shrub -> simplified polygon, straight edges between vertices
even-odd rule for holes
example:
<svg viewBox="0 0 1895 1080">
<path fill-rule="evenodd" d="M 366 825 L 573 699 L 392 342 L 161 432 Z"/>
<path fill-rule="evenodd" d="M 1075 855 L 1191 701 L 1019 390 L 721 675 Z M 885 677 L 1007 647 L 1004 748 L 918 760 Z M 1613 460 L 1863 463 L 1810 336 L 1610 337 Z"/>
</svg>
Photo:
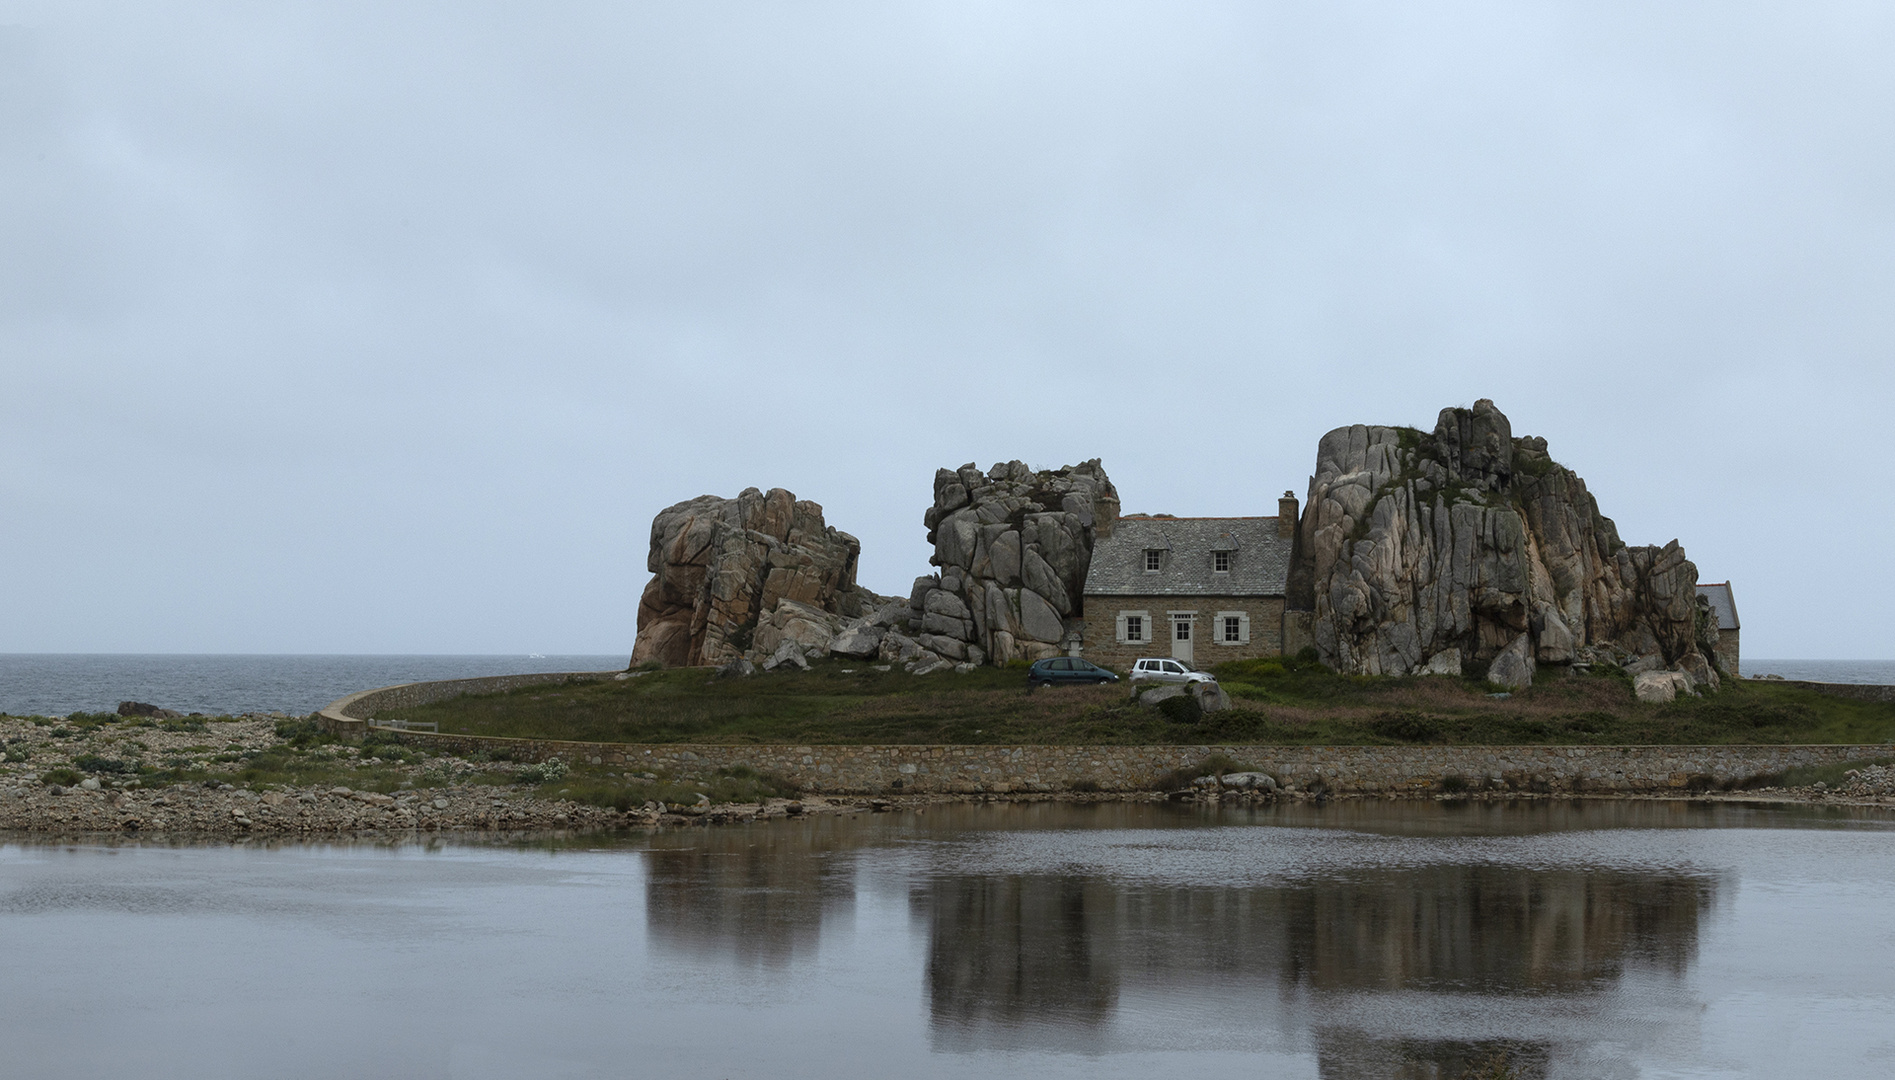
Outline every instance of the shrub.
<svg viewBox="0 0 1895 1080">
<path fill-rule="evenodd" d="M 1203 717 L 1204 713 L 1202 707 L 1194 695 L 1189 692 L 1164 699 L 1157 706 L 1160 713 L 1173 723 L 1184 724 L 1197 724 Z"/>
<path fill-rule="evenodd" d="M 293 746 L 304 747 L 334 741 L 334 737 L 324 732 L 318 723 L 311 719 L 305 718 L 278 721 L 275 725 L 275 734 Z"/>
<path fill-rule="evenodd" d="M 1425 742 L 1437 738 L 1441 733 L 1441 724 L 1437 719 L 1423 714 L 1405 711 L 1382 713 L 1364 725 L 1367 730 L 1380 737 L 1395 739 L 1405 742 Z"/>
<path fill-rule="evenodd" d="M 76 784 L 82 779 L 82 775 L 72 768 L 60 767 L 48 771 L 41 776 L 41 782 L 46 785 L 72 786 Z"/>
<path fill-rule="evenodd" d="M 522 766 L 515 774 L 515 782 L 524 784 L 556 782 L 566 778 L 570 768 L 559 758 L 554 757 L 540 763 Z"/>
<path fill-rule="evenodd" d="M 86 754 L 75 758 L 72 763 L 76 768 L 88 773 L 123 773 L 133 771 L 132 767 L 122 760 L 105 758 L 97 755 Z"/>
</svg>

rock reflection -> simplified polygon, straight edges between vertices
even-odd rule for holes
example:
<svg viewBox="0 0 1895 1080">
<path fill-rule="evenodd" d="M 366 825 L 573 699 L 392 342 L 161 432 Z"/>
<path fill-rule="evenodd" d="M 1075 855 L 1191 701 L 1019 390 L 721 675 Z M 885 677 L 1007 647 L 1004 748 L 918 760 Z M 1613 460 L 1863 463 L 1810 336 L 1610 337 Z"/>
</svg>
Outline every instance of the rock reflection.
<svg viewBox="0 0 1895 1080">
<path fill-rule="evenodd" d="M 645 849 L 647 926 L 652 939 L 659 945 L 701 953 L 720 953 L 744 962 L 778 968 L 815 949 L 825 916 L 854 902 L 853 861 L 847 851 L 859 843 L 858 832 L 831 818 L 804 822 L 691 831 L 655 835 Z"/>
<path fill-rule="evenodd" d="M 1598 824 L 1590 813 L 1534 817 L 1483 831 L 1452 815 L 1421 816 L 1413 844 L 1391 836 L 1364 844 L 1359 830 L 1242 828 L 1150 811 L 967 810 L 926 816 L 811 820 L 660 835 L 646 845 L 648 921 L 654 943 L 782 968 L 815 951 L 826 920 L 852 904 L 857 890 L 905 889 L 914 932 L 925 941 L 924 989 L 931 1045 L 938 1051 L 1014 1049 L 1096 1052 L 1139 1049 L 1166 1035 L 1151 1011 L 1188 1018 L 1211 1011 L 1277 1045 L 1306 1048 L 1325 1078 L 1453 1079 L 1501 1059 L 1520 1078 L 1617 1071 L 1626 1024 L 1677 1035 L 1696 1007 L 1645 1006 L 1684 982 L 1721 883 L 1717 877 L 1660 862 L 1568 863 L 1585 845 L 1460 845 L 1457 836 L 1530 834 Z M 1231 866 L 1231 886 L 1205 871 L 1207 854 Z"/>
<path fill-rule="evenodd" d="M 1713 898 L 1708 878 L 1605 870 L 1533 870 L 1500 866 L 1440 866 L 1409 872 L 1358 875 L 1290 891 L 1285 895 L 1296 977 L 1319 989 L 1435 989 L 1490 993 L 1547 992 L 1591 988 L 1617 976 L 1628 961 L 1642 961 L 1678 975 L 1695 955 L 1700 917 Z"/>
<path fill-rule="evenodd" d="M 1323 1032 L 1319 1035 L 1318 1074 L 1327 1080 L 1460 1080 L 1465 1077 L 1504 1077 L 1508 1080 L 1543 1080 L 1549 1075 L 1550 1053 L 1546 1043 L 1527 1043 L 1509 1040 L 1475 1040 L 1388 1038 L 1369 1038 L 1357 1032 Z"/>
<path fill-rule="evenodd" d="M 1029 1024 L 1053 1031 L 1080 1032 L 1109 1020 L 1117 1000 L 1119 980 L 1114 934 L 1116 897 L 1107 885 L 1078 879 L 1023 876 L 990 877 L 960 876 L 931 882 L 922 899 L 930 935 L 926 983 L 935 1042 L 958 1047 L 1016 1042 L 1019 1029 Z"/>
<path fill-rule="evenodd" d="M 1260 888 L 1123 887 L 1108 881 L 1052 876 L 947 875 L 929 881 L 912 895 L 928 931 L 927 992 L 937 1050 L 1031 1044 L 1049 1049 L 1096 1041 L 1113 1020 L 1118 999 L 1134 988 L 1144 996 L 1248 995 L 1260 1021 L 1284 1028 L 1313 1027 L 1324 1077 L 1452 1077 L 1502 1054 L 1521 1078 L 1544 1075 L 1552 1044 L 1531 1030 L 1508 1032 L 1510 1039 L 1425 1037 L 1455 1033 L 1411 1029 L 1382 1035 L 1322 1021 L 1326 1000 L 1348 1000 L 1359 1014 L 1364 994 L 1409 1000 L 1414 992 L 1476 997 L 1496 1006 L 1509 999 L 1563 997 L 1581 1000 L 1609 992 L 1632 964 L 1677 979 L 1696 955 L 1701 920 L 1714 899 L 1715 881 L 1700 876 L 1615 870 L 1544 870 L 1496 866 L 1435 866 Z M 1506 1023 L 1500 1012 L 1483 1011 L 1484 1024 Z"/>
</svg>

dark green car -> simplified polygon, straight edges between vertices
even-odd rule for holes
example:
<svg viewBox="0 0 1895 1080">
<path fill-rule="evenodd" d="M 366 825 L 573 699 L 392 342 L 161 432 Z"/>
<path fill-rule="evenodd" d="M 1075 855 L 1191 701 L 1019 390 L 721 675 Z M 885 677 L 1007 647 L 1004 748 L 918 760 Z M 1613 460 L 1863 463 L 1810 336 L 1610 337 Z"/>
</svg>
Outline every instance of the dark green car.
<svg viewBox="0 0 1895 1080">
<path fill-rule="evenodd" d="M 1119 676 L 1111 671 L 1075 657 L 1055 657 L 1038 661 L 1031 666 L 1028 673 L 1028 685 L 1033 687 L 1065 683 L 1092 683 L 1099 684 L 1119 681 Z"/>
</svg>

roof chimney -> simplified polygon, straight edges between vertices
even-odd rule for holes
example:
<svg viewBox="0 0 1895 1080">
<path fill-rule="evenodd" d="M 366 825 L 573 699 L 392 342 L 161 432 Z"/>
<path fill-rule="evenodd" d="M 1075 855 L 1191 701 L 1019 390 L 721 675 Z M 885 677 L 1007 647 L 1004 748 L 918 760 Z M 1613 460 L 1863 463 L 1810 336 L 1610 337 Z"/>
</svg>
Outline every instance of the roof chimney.
<svg viewBox="0 0 1895 1080">
<path fill-rule="evenodd" d="M 1286 490 L 1279 500 L 1278 535 L 1285 538 L 1294 536 L 1299 514 L 1299 503 L 1293 492 Z"/>
</svg>

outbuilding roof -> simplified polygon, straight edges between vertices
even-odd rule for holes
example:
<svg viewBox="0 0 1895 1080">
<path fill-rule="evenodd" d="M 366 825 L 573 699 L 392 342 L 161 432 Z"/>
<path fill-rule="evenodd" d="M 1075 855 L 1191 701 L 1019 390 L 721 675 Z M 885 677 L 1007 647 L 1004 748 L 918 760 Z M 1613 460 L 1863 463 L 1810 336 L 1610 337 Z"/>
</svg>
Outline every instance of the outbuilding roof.
<svg viewBox="0 0 1895 1080">
<path fill-rule="evenodd" d="M 1111 536 L 1096 541 L 1084 589 L 1085 595 L 1280 596 L 1285 594 L 1293 538 L 1278 535 L 1278 517 L 1212 518 L 1134 517 L 1120 517 Z M 1155 572 L 1146 571 L 1146 551 L 1160 551 L 1160 568 Z M 1227 552 L 1229 572 L 1216 572 L 1213 552 Z"/>
<path fill-rule="evenodd" d="M 1740 629 L 1731 589 L 1731 585 L 1729 581 L 1722 583 L 1698 584 L 1696 588 L 1698 595 L 1707 597 L 1718 620 L 1719 631 L 1734 631 Z"/>
</svg>

